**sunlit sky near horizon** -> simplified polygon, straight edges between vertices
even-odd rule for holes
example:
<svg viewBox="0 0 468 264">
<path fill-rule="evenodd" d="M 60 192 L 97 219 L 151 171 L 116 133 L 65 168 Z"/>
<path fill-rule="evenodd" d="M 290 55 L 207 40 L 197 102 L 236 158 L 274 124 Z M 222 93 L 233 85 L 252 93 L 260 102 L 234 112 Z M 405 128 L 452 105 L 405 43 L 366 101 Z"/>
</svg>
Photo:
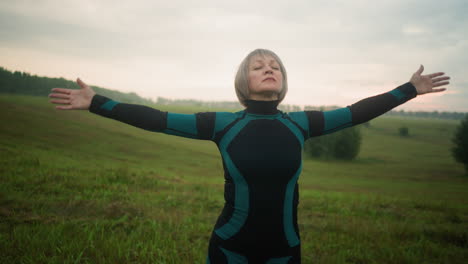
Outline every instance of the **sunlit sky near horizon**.
<svg viewBox="0 0 468 264">
<path fill-rule="evenodd" d="M 283 103 L 301 105 L 349 105 L 361 99 L 388 91 L 408 81 L 422 63 L 425 67 L 424 74 L 442 71 L 452 78 L 446 92 L 420 96 L 395 109 L 434 111 L 468 111 L 468 0 L 435 1 L 431 0 L 346 0 L 234 1 L 211 0 L 187 1 L 136 0 L 132 1 L 88 0 L 0 0 L 0 66 L 13 71 L 23 71 L 41 76 L 58 77 L 74 80 L 79 77 L 88 84 L 126 92 L 134 92 L 143 97 L 155 99 L 160 98 L 236 101 L 234 78 L 238 65 L 249 52 L 257 48 L 270 49 L 280 56 L 287 69 L 289 90 Z"/>
</svg>

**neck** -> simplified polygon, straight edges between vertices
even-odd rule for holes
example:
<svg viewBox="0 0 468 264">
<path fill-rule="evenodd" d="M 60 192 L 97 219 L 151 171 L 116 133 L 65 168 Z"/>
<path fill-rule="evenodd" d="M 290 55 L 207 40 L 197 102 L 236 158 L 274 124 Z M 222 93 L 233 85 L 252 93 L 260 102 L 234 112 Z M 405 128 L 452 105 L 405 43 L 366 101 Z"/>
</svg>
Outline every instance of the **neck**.
<svg viewBox="0 0 468 264">
<path fill-rule="evenodd" d="M 279 95 L 275 92 L 265 92 L 261 93 L 251 93 L 249 97 L 249 99 L 259 101 L 270 101 L 277 100 L 279 99 Z"/>
</svg>

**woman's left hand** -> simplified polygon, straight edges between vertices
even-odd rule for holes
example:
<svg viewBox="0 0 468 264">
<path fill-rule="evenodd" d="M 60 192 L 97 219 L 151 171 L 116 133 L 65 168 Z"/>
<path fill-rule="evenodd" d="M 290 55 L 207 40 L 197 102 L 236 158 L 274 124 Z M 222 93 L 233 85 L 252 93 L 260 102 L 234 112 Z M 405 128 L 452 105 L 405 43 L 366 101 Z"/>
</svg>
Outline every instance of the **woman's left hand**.
<svg viewBox="0 0 468 264">
<path fill-rule="evenodd" d="M 433 89 L 436 87 L 449 84 L 448 80 L 451 78 L 448 76 L 442 76 L 446 73 L 442 72 L 439 72 L 426 75 L 421 75 L 424 69 L 422 64 L 419 69 L 414 73 L 410 81 L 415 87 L 418 95 L 429 93 L 445 91 L 447 88 L 441 88 Z"/>
</svg>

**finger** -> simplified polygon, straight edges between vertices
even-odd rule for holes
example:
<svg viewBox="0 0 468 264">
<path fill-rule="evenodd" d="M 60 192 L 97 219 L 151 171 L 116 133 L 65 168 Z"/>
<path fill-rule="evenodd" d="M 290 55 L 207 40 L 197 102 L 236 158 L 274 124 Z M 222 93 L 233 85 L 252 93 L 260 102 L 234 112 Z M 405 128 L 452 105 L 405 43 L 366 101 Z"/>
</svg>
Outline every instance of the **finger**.
<svg viewBox="0 0 468 264">
<path fill-rule="evenodd" d="M 82 88 L 84 88 L 89 87 L 79 78 L 77 78 L 77 81 L 78 85 Z"/>
<path fill-rule="evenodd" d="M 52 93 L 48 95 L 50 96 L 48 97 L 55 98 L 59 98 L 70 99 L 70 96 L 67 94 L 56 93 Z"/>
<path fill-rule="evenodd" d="M 52 91 L 55 92 L 67 94 L 71 94 L 72 89 L 71 91 L 71 89 L 59 88 L 52 88 Z"/>
<path fill-rule="evenodd" d="M 428 74 L 427 76 L 431 78 L 432 78 L 446 74 L 443 72 L 438 72 L 436 73 Z"/>
<path fill-rule="evenodd" d="M 64 99 L 57 99 L 55 100 L 50 100 L 51 103 L 60 104 L 70 104 L 70 100 Z"/>
<path fill-rule="evenodd" d="M 432 79 L 433 84 L 434 83 L 439 82 L 444 80 L 448 80 L 451 78 L 447 76 L 448 77 L 441 77 Z"/>
<path fill-rule="evenodd" d="M 418 69 L 416 73 L 419 75 L 423 72 L 424 68 L 425 67 L 421 64 L 419 69 Z"/>
<path fill-rule="evenodd" d="M 56 109 L 63 110 L 69 110 L 73 109 L 71 105 L 67 105 L 65 106 L 56 106 Z"/>
<path fill-rule="evenodd" d="M 433 87 L 437 87 L 445 85 L 448 85 L 450 83 L 448 82 L 442 82 L 435 84 L 434 82 Z"/>
<path fill-rule="evenodd" d="M 440 88 L 436 89 L 433 89 L 432 92 L 441 92 L 446 90 L 446 88 Z"/>
</svg>

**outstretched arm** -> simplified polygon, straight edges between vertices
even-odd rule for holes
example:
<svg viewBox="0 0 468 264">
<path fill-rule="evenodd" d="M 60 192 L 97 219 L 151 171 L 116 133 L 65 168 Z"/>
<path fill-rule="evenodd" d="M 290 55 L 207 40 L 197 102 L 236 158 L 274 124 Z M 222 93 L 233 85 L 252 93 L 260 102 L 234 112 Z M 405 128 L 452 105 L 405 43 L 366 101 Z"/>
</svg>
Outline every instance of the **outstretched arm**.
<svg viewBox="0 0 468 264">
<path fill-rule="evenodd" d="M 403 84 L 388 92 L 374 96 L 366 98 L 346 107 L 329 111 L 307 111 L 291 113 L 290 116 L 302 123 L 302 127 L 306 130 L 309 137 L 331 133 L 342 129 L 348 127 L 363 123 L 383 114 L 392 109 L 414 98 L 418 95 L 437 92 L 443 92 L 446 88 L 435 88 L 449 84 L 450 77 L 444 75 L 443 71 L 426 75 L 421 75 L 424 69 L 423 65 L 413 74 L 409 82 Z"/>
<path fill-rule="evenodd" d="M 101 95 L 97 94 L 87 85 L 78 78 L 77 83 L 81 86 L 80 90 L 59 88 L 53 88 L 49 97 L 56 98 L 61 98 L 51 100 L 52 103 L 59 104 L 63 104 L 55 107 L 58 109 L 65 110 L 73 110 L 77 109 L 84 110 L 88 110 L 93 113 L 110 118 L 153 132 L 158 132 L 185 137 L 199 139 L 211 139 L 215 120 L 215 112 L 206 112 L 191 114 L 183 114 L 166 112 L 143 105 L 121 103 Z"/>
<path fill-rule="evenodd" d="M 450 83 L 447 81 L 451 77 L 445 76 L 443 72 L 439 72 L 426 75 L 421 75 L 424 69 L 422 64 L 419 69 L 412 75 L 410 81 L 386 93 L 364 99 L 348 107 L 352 115 L 351 121 L 351 125 L 355 125 L 366 122 L 385 113 L 390 110 L 414 98 L 418 95 L 422 95 L 428 93 L 441 92 L 447 89 L 443 88 L 436 88 Z"/>
</svg>

